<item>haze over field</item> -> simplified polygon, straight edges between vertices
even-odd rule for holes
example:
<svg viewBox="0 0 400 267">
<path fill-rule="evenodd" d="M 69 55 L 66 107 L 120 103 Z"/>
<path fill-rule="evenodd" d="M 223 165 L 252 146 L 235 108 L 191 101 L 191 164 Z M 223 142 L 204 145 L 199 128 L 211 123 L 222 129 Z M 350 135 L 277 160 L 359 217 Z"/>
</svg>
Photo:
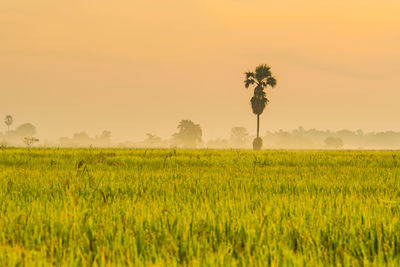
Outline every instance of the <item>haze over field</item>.
<svg viewBox="0 0 400 267">
<path fill-rule="evenodd" d="M 41 138 L 56 138 L 84 130 L 93 136 L 105 129 L 111 130 L 115 140 L 142 140 L 149 131 L 167 139 L 176 131 L 177 122 L 183 119 L 190 119 L 201 125 L 205 138 L 227 137 L 232 126 L 245 126 L 253 135 L 255 131 L 255 118 L 248 103 L 253 91 L 244 89 L 243 73 L 261 63 L 269 64 L 279 83 L 268 95 L 271 101 L 262 116 L 261 132 L 298 128 L 299 124 L 307 128 L 330 129 L 362 129 L 366 131 L 400 130 L 400 93 L 398 79 L 400 72 L 400 2 L 396 0 L 374 0 L 322 1 L 318 0 L 292 1 L 231 0 L 109 1 L 2 0 L 0 4 L 0 115 L 12 114 L 16 119 L 15 123 L 32 122 L 39 130 Z"/>
</svg>

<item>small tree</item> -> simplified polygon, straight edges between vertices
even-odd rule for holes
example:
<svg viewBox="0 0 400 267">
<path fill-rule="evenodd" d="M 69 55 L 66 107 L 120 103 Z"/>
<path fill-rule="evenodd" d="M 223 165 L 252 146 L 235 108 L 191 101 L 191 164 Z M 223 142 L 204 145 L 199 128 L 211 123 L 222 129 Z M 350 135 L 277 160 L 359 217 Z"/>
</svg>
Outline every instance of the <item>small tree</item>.
<svg viewBox="0 0 400 267">
<path fill-rule="evenodd" d="M 144 142 L 147 144 L 151 145 L 155 145 L 155 144 L 163 142 L 161 141 L 163 140 L 159 137 L 153 134 L 149 133 L 147 133 L 146 136 L 146 138 Z"/>
<path fill-rule="evenodd" d="M 10 126 L 13 124 L 13 120 L 14 121 L 12 116 L 11 115 L 7 115 L 4 120 L 4 122 L 7 126 L 8 127 L 8 131 L 10 130 Z"/>
<path fill-rule="evenodd" d="M 180 144 L 187 148 L 195 148 L 202 140 L 202 132 L 201 128 L 199 124 L 196 124 L 190 120 L 181 120 L 178 126 L 179 132 L 173 134 L 174 141 L 178 144 Z"/>
<path fill-rule="evenodd" d="M 99 137 L 99 139 L 104 140 L 102 141 L 110 142 L 111 140 L 111 131 L 104 130 Z"/>
<path fill-rule="evenodd" d="M 106 146 L 110 144 L 111 142 L 111 131 L 104 130 L 98 137 L 97 134 L 93 140 L 95 144 L 102 146 Z"/>
<path fill-rule="evenodd" d="M 40 141 L 39 140 L 39 139 L 35 137 L 24 137 L 24 142 L 28 148 L 29 150 L 33 144 Z"/>
<path fill-rule="evenodd" d="M 341 138 L 337 137 L 327 137 L 324 141 L 327 148 L 331 148 L 335 149 L 342 148 L 343 146 L 343 140 Z"/>
<path fill-rule="evenodd" d="M 164 147 L 162 146 L 167 145 L 163 142 L 162 138 L 154 134 L 148 133 L 146 134 L 146 138 L 143 142 L 144 146 L 149 148 Z"/>
</svg>

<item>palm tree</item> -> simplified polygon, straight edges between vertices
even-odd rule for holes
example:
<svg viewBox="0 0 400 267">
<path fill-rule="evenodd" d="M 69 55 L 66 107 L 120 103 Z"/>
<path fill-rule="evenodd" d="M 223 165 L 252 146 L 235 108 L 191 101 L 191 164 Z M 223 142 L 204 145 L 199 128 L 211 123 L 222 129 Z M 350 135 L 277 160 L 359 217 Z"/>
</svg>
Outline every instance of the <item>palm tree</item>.
<svg viewBox="0 0 400 267">
<path fill-rule="evenodd" d="M 245 72 L 246 78 L 244 82 L 247 89 L 252 85 L 254 85 L 254 94 L 250 101 L 251 103 L 253 113 L 257 116 L 257 137 L 253 142 L 253 146 L 254 150 L 259 150 L 262 146 L 262 141 L 259 135 L 259 123 L 260 117 L 269 101 L 266 96 L 265 89 L 269 86 L 273 88 L 277 82 L 275 78 L 273 77 L 269 66 L 264 64 L 262 64 L 256 67 L 255 72 Z"/>
<path fill-rule="evenodd" d="M 4 122 L 7 126 L 8 128 L 8 132 L 10 127 L 13 123 L 13 117 L 11 115 L 7 115 L 4 120 Z"/>
</svg>

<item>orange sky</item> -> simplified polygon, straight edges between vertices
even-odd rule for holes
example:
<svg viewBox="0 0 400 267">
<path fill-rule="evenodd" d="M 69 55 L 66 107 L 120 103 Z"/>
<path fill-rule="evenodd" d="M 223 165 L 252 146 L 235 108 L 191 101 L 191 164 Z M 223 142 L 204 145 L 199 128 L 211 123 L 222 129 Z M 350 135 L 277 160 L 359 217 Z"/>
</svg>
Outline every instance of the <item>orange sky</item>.
<svg viewBox="0 0 400 267">
<path fill-rule="evenodd" d="M 269 95 L 271 101 L 261 118 L 261 131 L 296 128 L 301 125 L 306 128 L 333 129 L 400 130 L 400 84 L 397 80 L 400 73 L 400 0 L 306 0 L 302 1 L 224 0 L 149 0 L 145 1 L 127 0 L 75 0 L 65 1 L 43 0 L 1 0 L 0 7 L 0 115 L 14 114 L 15 123 L 32 122 L 38 127 L 39 135 L 45 138 L 55 138 L 83 130 L 93 135 L 105 129 L 112 131 L 115 140 L 141 140 L 148 131 L 168 139 L 174 133 L 179 119 L 191 119 L 202 125 L 205 138 L 227 137 L 231 126 L 245 126 L 254 134 L 256 121 L 249 104 L 251 90 L 245 91 L 243 84 L 243 73 L 261 63 L 270 64 L 279 84 Z"/>
</svg>

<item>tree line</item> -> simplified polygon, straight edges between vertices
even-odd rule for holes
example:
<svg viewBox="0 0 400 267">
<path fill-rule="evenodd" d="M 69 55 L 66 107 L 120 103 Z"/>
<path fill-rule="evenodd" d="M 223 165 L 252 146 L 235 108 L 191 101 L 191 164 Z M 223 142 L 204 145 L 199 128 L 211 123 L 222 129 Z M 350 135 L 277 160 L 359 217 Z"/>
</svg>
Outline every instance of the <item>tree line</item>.
<svg viewBox="0 0 400 267">
<path fill-rule="evenodd" d="M 141 141 L 112 142 L 111 133 L 107 131 L 93 137 L 89 137 L 85 132 L 76 133 L 70 138 L 63 138 L 59 139 L 58 145 L 66 147 L 74 146 L 79 146 L 86 147 L 91 145 L 94 146 L 151 148 L 199 148 L 222 149 L 252 149 L 257 135 L 251 135 L 247 129 L 241 126 L 233 127 L 227 133 L 226 137 L 216 138 L 205 140 L 203 137 L 203 131 L 200 125 L 190 120 L 182 120 L 178 124 L 176 133 L 172 134 L 169 138 L 163 138 L 153 133 L 147 133 Z M 373 132 L 365 133 L 361 130 L 356 130 L 352 131 L 346 129 L 335 131 L 328 130 L 306 129 L 302 127 L 289 131 L 285 130 L 269 131 L 264 132 L 263 134 L 259 133 L 259 138 L 263 139 L 263 145 L 265 149 L 400 149 L 400 132 L 389 131 L 381 132 Z"/>
<path fill-rule="evenodd" d="M 4 117 L 4 124 L 6 128 L 5 132 L 0 132 L 0 147 L 15 146 L 25 146 L 29 147 L 34 146 L 37 142 L 40 146 L 49 147 L 115 147 L 168 148 L 174 147 L 183 148 L 249 149 L 253 146 L 255 138 L 262 138 L 264 144 L 264 148 L 269 149 L 384 149 L 400 149 L 400 132 L 389 131 L 383 132 L 375 132 L 365 133 L 361 130 L 357 130 L 353 131 L 344 129 L 336 131 L 298 128 L 291 131 L 280 130 L 276 131 L 268 131 L 263 134 L 252 136 L 245 127 L 240 126 L 234 127 L 227 133 L 228 137 L 204 140 L 203 135 L 203 130 L 199 124 L 187 119 L 182 120 L 178 123 L 176 132 L 171 134 L 170 138 L 165 139 L 153 133 L 147 133 L 143 140 L 135 142 L 131 141 L 121 142 L 116 142 L 112 140 L 112 133 L 106 130 L 95 136 L 90 136 L 84 131 L 78 132 L 69 137 L 63 137 L 53 142 L 40 141 L 37 137 L 37 128 L 31 123 L 23 123 L 14 127 L 14 119 L 10 114 Z"/>
</svg>

